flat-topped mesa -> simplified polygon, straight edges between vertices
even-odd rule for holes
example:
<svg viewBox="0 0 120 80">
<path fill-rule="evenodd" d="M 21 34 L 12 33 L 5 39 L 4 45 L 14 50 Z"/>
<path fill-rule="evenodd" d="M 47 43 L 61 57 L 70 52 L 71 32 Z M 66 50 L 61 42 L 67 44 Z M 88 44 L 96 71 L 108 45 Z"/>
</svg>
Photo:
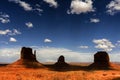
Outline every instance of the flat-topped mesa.
<svg viewBox="0 0 120 80">
<path fill-rule="evenodd" d="M 65 62 L 65 58 L 62 54 L 58 59 L 58 60 L 55 64 L 54 63 L 55 67 L 61 68 L 64 67 L 68 67 L 66 66 L 70 65 Z"/>
<path fill-rule="evenodd" d="M 101 52 L 97 52 L 94 56 L 94 63 L 99 64 L 103 65 L 102 64 L 105 66 L 109 66 L 109 64 L 110 62 L 108 53 L 104 51 L 99 51 Z"/>
<path fill-rule="evenodd" d="M 29 60 L 32 61 L 36 61 L 36 52 L 35 50 L 33 55 L 32 48 L 30 48 L 22 47 L 21 52 L 21 59 Z"/>
<path fill-rule="evenodd" d="M 104 51 L 101 51 L 97 52 L 94 56 L 94 63 L 89 66 L 90 68 L 95 69 L 109 69 L 110 65 L 110 61 L 108 53 Z"/>
<path fill-rule="evenodd" d="M 42 65 L 44 64 L 41 64 L 41 63 L 37 61 L 36 56 L 36 52 L 35 50 L 33 55 L 32 48 L 22 47 L 20 54 L 20 59 L 13 63 L 9 65 L 8 66 L 8 67 L 21 68 L 46 68 Z"/>
</svg>

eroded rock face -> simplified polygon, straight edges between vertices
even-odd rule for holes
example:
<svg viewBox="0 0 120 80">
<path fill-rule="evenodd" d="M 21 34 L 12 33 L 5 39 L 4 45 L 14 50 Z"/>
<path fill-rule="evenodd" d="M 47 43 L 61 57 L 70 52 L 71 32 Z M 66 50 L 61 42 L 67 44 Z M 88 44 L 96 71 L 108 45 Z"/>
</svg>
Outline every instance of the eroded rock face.
<svg viewBox="0 0 120 80">
<path fill-rule="evenodd" d="M 66 67 L 69 65 L 65 62 L 65 58 L 62 54 L 58 59 L 58 60 L 54 65 L 59 68 Z"/>
<path fill-rule="evenodd" d="M 90 68 L 97 69 L 109 69 L 110 65 L 110 62 L 108 53 L 104 51 L 101 51 L 97 52 L 94 56 L 94 63 L 89 66 Z"/>
<path fill-rule="evenodd" d="M 32 48 L 30 48 L 22 47 L 21 52 L 21 59 L 24 59 L 34 61 L 36 60 L 36 51 L 34 51 L 35 53 L 33 55 Z"/>
</svg>

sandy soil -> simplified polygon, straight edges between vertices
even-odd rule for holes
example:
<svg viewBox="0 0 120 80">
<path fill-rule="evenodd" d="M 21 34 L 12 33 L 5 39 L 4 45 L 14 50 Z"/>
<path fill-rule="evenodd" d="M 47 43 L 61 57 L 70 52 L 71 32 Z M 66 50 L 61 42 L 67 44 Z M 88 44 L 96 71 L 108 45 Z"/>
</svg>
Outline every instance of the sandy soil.
<svg viewBox="0 0 120 80">
<path fill-rule="evenodd" d="M 4 67 L 0 67 L 0 80 L 120 80 L 120 70 L 91 70 L 87 71 L 83 70 L 79 70 L 73 71 L 75 70 L 71 71 L 73 70 L 69 71 L 53 71 L 46 68 L 42 69 L 41 67 L 41 69 L 37 69 L 23 68 L 16 68 Z"/>
</svg>

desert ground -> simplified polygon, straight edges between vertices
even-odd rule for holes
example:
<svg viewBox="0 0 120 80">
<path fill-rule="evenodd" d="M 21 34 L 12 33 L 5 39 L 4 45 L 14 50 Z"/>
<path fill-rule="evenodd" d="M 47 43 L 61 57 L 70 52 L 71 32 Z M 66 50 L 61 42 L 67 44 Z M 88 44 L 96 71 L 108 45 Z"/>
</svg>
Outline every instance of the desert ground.
<svg viewBox="0 0 120 80">
<path fill-rule="evenodd" d="M 87 70 L 79 68 L 77 67 L 82 66 L 86 66 L 84 65 L 88 66 L 90 64 L 86 64 L 80 63 L 82 64 L 73 63 L 69 63 L 73 66 L 74 64 L 74 67 L 69 68 L 71 69 L 59 70 L 52 70 L 50 67 L 52 66 L 49 64 L 44 65 L 47 67 L 45 68 L 33 68 L 17 67 L 10 67 L 6 65 L 1 65 L 0 70 L 0 80 L 120 80 L 120 69 L 118 68 L 119 69 L 109 70 Z"/>
</svg>

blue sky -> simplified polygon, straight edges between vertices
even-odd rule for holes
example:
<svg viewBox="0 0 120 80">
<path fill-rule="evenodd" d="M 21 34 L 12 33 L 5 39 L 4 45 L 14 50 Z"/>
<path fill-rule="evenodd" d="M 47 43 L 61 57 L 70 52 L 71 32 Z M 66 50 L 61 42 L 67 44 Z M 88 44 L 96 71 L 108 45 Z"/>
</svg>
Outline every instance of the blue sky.
<svg viewBox="0 0 120 80">
<path fill-rule="evenodd" d="M 64 52 L 68 53 L 67 55 L 65 54 L 68 59 L 66 60 L 71 61 L 70 56 L 77 54 L 74 58 L 73 56 L 73 61 L 79 61 L 79 59 L 76 60 L 76 56 L 82 56 L 88 56 L 80 61 L 90 61 L 88 60 L 84 60 L 88 57 L 92 60 L 90 56 L 93 56 L 96 51 L 102 50 L 106 51 L 112 55 L 112 61 L 119 61 L 119 59 L 115 57 L 120 56 L 120 50 L 119 52 L 120 46 L 120 26 L 119 28 L 120 22 L 120 0 L 66 0 L 68 1 L 60 0 L 34 0 L 36 1 L 28 0 L 4 0 L 0 1 L 0 53 L 0 57 L 5 58 L 0 61 L 3 62 L 11 62 L 17 59 L 18 59 L 19 52 L 21 47 L 24 46 L 31 47 L 38 50 L 38 55 L 42 55 L 41 53 L 43 50 L 43 55 L 50 56 L 49 57 L 37 58 L 43 59 L 40 61 L 55 61 L 55 57 L 59 57 L 57 56 L 65 53 Z M 52 53 L 53 53 L 51 57 L 50 58 L 51 52 Z M 46 50 L 48 52 L 45 54 Z M 48 60 L 45 59 L 49 58 Z"/>
</svg>

